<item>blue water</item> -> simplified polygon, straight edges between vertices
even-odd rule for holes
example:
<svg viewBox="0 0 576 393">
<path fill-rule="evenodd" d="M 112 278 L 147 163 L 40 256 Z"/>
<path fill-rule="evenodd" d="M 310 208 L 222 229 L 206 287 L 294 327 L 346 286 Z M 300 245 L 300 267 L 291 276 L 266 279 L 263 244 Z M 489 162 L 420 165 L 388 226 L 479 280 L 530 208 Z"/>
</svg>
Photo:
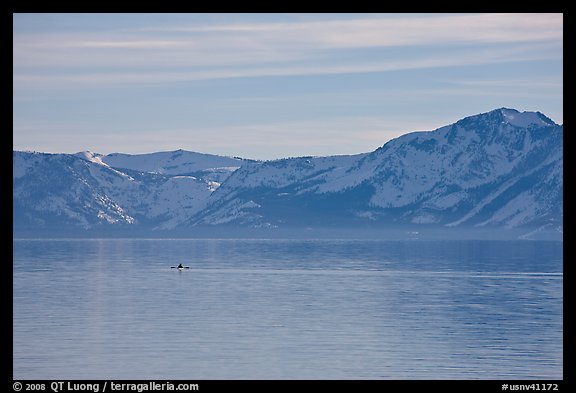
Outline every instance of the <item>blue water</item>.
<svg viewBox="0 0 576 393">
<path fill-rule="evenodd" d="M 333 240 L 116 240 L 14 240 L 13 245 L 13 378 L 18 379 L 534 379 L 561 379 L 563 375 L 563 296 L 562 243 L 522 241 L 456 241 L 452 242 Z M 188 270 L 169 269 L 181 262 L 192 267 Z"/>
</svg>

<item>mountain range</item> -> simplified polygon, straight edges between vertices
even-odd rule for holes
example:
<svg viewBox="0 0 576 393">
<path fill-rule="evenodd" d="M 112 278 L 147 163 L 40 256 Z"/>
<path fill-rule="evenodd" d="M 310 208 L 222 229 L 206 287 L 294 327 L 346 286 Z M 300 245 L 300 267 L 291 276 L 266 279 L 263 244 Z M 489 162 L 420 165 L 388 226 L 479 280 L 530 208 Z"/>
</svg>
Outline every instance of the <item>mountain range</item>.
<svg viewBox="0 0 576 393">
<path fill-rule="evenodd" d="M 116 153 L 105 155 L 90 152 L 59 154 L 13 151 L 13 230 L 15 236 L 49 235 L 122 236 L 195 236 L 201 234 L 258 235 L 294 233 L 307 237 L 325 231 L 332 233 L 395 234 L 399 236 L 425 236 L 432 233 L 450 237 L 468 233 L 527 238 L 563 238 L 563 127 L 539 112 L 520 112 L 514 109 L 501 108 L 489 112 L 467 117 L 433 131 L 407 133 L 388 142 L 373 152 L 354 155 L 288 158 L 268 161 L 260 161 L 211 155 L 180 150 L 134 155 Z"/>
</svg>

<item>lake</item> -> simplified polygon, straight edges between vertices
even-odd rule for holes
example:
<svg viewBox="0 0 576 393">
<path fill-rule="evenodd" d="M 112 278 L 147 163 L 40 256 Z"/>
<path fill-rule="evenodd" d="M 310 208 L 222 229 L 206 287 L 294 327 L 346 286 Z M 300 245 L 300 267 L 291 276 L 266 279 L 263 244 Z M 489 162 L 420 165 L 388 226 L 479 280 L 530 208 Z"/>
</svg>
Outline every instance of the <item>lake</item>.
<svg viewBox="0 0 576 393">
<path fill-rule="evenodd" d="M 562 242 L 509 241 L 256 240 L 122 239 L 60 240 L 13 240 L 13 379 L 463 379 L 563 379 L 563 246 Z M 169 268 L 181 262 L 191 268 L 183 271 Z"/>
</svg>

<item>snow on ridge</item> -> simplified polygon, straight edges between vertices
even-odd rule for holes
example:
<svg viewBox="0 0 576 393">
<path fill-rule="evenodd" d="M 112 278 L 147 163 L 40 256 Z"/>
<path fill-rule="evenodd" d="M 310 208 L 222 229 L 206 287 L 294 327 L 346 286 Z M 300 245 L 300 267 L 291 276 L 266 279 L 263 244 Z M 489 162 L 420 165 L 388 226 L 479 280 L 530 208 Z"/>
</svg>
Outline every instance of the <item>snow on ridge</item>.
<svg viewBox="0 0 576 393">
<path fill-rule="evenodd" d="M 241 167 L 239 166 L 225 166 L 221 167 L 218 167 L 208 168 L 202 171 L 209 172 L 217 172 L 222 171 L 233 172 L 239 169 Z"/>
<path fill-rule="evenodd" d="M 108 167 L 110 166 L 102 160 L 103 155 L 98 153 L 94 153 L 90 151 L 82 151 L 84 152 L 79 152 L 72 155 L 82 159 L 101 165 Z"/>
<path fill-rule="evenodd" d="M 88 152 L 83 152 L 74 154 L 74 156 L 87 161 L 98 165 L 103 167 L 130 181 L 135 181 L 135 179 L 129 175 L 110 166 L 101 160 L 102 155 L 96 153 L 96 154 L 86 151 Z M 97 176 L 97 173 L 93 169 L 95 168 L 89 168 L 89 169 L 93 176 Z"/>
<path fill-rule="evenodd" d="M 241 159 L 187 151 L 183 150 L 175 150 L 177 151 L 159 152 L 133 155 L 121 153 L 113 153 L 102 157 L 102 161 L 112 167 L 129 169 L 144 172 L 168 175 L 178 175 L 218 168 L 236 168 L 240 167 L 242 163 Z"/>
<path fill-rule="evenodd" d="M 541 117 L 544 116 L 538 112 L 520 112 L 514 109 L 503 108 L 499 110 L 502 114 L 505 122 L 511 125 L 524 128 L 528 127 L 532 125 L 541 126 L 552 125 Z"/>
</svg>

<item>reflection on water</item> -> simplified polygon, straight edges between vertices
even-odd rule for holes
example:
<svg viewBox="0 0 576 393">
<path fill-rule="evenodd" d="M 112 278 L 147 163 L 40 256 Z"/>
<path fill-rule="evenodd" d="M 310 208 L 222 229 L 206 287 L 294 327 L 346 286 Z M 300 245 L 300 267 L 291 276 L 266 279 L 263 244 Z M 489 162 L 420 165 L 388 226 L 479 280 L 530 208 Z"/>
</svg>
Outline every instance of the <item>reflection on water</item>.
<svg viewBox="0 0 576 393">
<path fill-rule="evenodd" d="M 553 242 L 417 242 L 351 241 L 339 240 L 17 240 L 13 242 L 14 256 L 13 282 L 14 379 L 416 379 L 562 379 L 562 244 Z M 183 261 L 193 268 L 182 272 L 169 268 Z"/>
</svg>

